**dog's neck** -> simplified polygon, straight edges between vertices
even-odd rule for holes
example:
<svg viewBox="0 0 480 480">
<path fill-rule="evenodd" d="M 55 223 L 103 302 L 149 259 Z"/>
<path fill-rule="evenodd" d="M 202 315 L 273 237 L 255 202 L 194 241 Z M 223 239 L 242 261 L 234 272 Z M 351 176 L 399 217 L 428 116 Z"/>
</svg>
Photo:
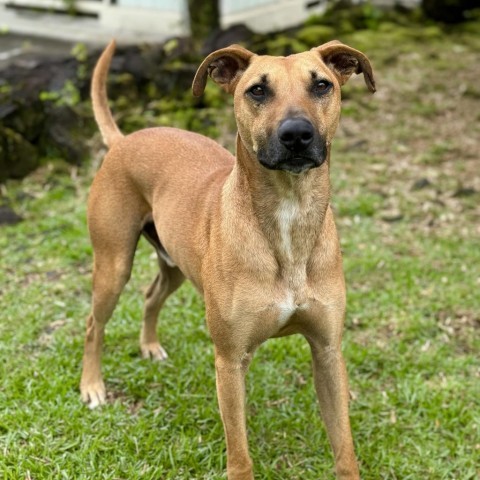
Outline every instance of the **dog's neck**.
<svg viewBox="0 0 480 480">
<path fill-rule="evenodd" d="M 328 158 L 322 166 L 297 175 L 286 172 L 266 169 L 248 150 L 238 135 L 237 140 L 237 160 L 227 183 L 228 187 L 224 192 L 234 203 L 236 213 L 254 219 L 255 227 L 266 241 L 266 246 L 274 256 L 283 274 L 289 278 L 298 277 L 293 273 L 306 266 L 311 255 L 321 236 L 330 198 L 329 165 Z"/>
</svg>

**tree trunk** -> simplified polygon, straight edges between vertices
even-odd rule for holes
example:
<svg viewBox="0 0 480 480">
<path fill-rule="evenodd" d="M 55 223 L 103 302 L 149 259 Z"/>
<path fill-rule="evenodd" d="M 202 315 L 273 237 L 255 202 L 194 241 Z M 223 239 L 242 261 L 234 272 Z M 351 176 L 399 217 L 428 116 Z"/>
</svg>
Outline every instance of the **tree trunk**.
<svg viewBox="0 0 480 480">
<path fill-rule="evenodd" d="M 212 33 L 220 28 L 220 15 L 219 0 L 188 0 L 188 6 L 190 22 L 190 30 L 194 43 L 197 47 Z"/>
</svg>

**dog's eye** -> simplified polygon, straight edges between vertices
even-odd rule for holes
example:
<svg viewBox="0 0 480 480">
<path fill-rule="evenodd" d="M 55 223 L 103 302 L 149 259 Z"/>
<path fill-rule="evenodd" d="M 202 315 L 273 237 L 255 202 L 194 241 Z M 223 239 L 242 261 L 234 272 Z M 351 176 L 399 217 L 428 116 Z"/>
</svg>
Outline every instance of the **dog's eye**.
<svg viewBox="0 0 480 480">
<path fill-rule="evenodd" d="M 258 99 L 259 99 L 265 96 L 265 90 L 262 86 L 258 85 L 255 85 L 249 89 L 248 92 L 254 97 Z"/>
<path fill-rule="evenodd" d="M 319 95 L 322 95 L 326 93 L 331 89 L 332 85 L 331 83 L 325 80 L 320 80 L 316 82 L 315 82 L 313 86 L 313 92 Z"/>
</svg>

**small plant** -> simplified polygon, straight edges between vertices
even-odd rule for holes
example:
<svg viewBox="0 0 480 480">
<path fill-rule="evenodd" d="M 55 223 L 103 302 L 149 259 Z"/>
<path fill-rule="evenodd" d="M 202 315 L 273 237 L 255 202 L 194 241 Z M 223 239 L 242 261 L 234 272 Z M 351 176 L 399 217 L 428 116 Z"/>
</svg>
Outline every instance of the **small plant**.
<svg viewBox="0 0 480 480">
<path fill-rule="evenodd" d="M 87 64 L 86 64 L 88 57 L 88 51 L 86 45 L 83 43 L 78 43 L 71 49 L 71 55 L 76 59 L 78 63 L 77 72 L 77 76 L 79 80 L 85 80 L 87 76 L 88 71 L 87 70 Z"/>
<path fill-rule="evenodd" d="M 69 15 L 76 15 L 78 11 L 76 7 L 76 0 L 62 0 L 66 7 L 67 11 Z"/>
<path fill-rule="evenodd" d="M 39 97 L 41 101 L 48 102 L 52 102 L 56 106 L 60 107 L 65 106 L 73 107 L 79 104 L 81 99 L 80 93 L 76 85 L 71 80 L 67 80 L 64 85 L 62 89 L 57 91 L 45 91 L 40 93 Z"/>
</svg>

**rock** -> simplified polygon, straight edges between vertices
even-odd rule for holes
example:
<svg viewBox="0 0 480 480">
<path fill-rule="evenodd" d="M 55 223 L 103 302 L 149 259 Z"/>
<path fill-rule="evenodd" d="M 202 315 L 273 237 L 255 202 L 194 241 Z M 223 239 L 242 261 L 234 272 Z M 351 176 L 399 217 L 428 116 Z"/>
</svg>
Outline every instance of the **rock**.
<svg viewBox="0 0 480 480">
<path fill-rule="evenodd" d="M 23 220 L 23 218 L 13 211 L 13 209 L 7 205 L 0 205 L 0 225 L 12 225 L 18 223 Z"/>
<path fill-rule="evenodd" d="M 22 178 L 38 166 L 39 160 L 39 156 L 37 151 L 34 146 L 19 133 L 7 127 L 0 126 L 0 181 L 10 178 Z"/>
<path fill-rule="evenodd" d="M 205 56 L 216 50 L 227 47 L 233 44 L 249 43 L 255 34 L 246 26 L 242 24 L 235 24 L 224 30 L 217 30 L 212 33 L 205 42 L 201 50 L 201 54 Z"/>
<path fill-rule="evenodd" d="M 85 120 L 69 106 L 59 106 L 55 107 L 47 107 L 44 131 L 41 141 L 46 143 L 41 148 L 46 150 L 53 147 L 63 159 L 69 163 L 78 165 L 86 156 L 88 152 L 85 140 L 90 136 L 91 126 L 87 126 Z"/>
<path fill-rule="evenodd" d="M 309 25 L 311 26 L 306 26 L 299 31 L 296 36 L 299 41 L 302 42 L 310 48 L 320 45 L 334 39 L 335 37 L 335 29 L 332 27 L 324 25 Z"/>
<path fill-rule="evenodd" d="M 291 54 L 299 53 L 305 51 L 309 49 L 307 45 L 297 39 L 281 35 L 278 35 L 266 41 L 265 44 L 266 50 L 270 55 L 287 56 Z"/>
<path fill-rule="evenodd" d="M 421 178 L 417 180 L 416 180 L 412 186 L 411 189 L 413 191 L 417 191 L 431 186 L 432 185 L 429 179 L 427 178 Z"/>
<path fill-rule="evenodd" d="M 401 212 L 397 211 L 393 211 L 389 212 L 385 212 L 381 217 L 381 218 L 384 222 L 391 223 L 399 222 L 399 221 L 403 220 L 404 216 Z"/>
<path fill-rule="evenodd" d="M 455 198 L 467 197 L 475 195 L 478 192 L 473 188 L 460 186 L 453 194 L 452 196 Z"/>
</svg>

